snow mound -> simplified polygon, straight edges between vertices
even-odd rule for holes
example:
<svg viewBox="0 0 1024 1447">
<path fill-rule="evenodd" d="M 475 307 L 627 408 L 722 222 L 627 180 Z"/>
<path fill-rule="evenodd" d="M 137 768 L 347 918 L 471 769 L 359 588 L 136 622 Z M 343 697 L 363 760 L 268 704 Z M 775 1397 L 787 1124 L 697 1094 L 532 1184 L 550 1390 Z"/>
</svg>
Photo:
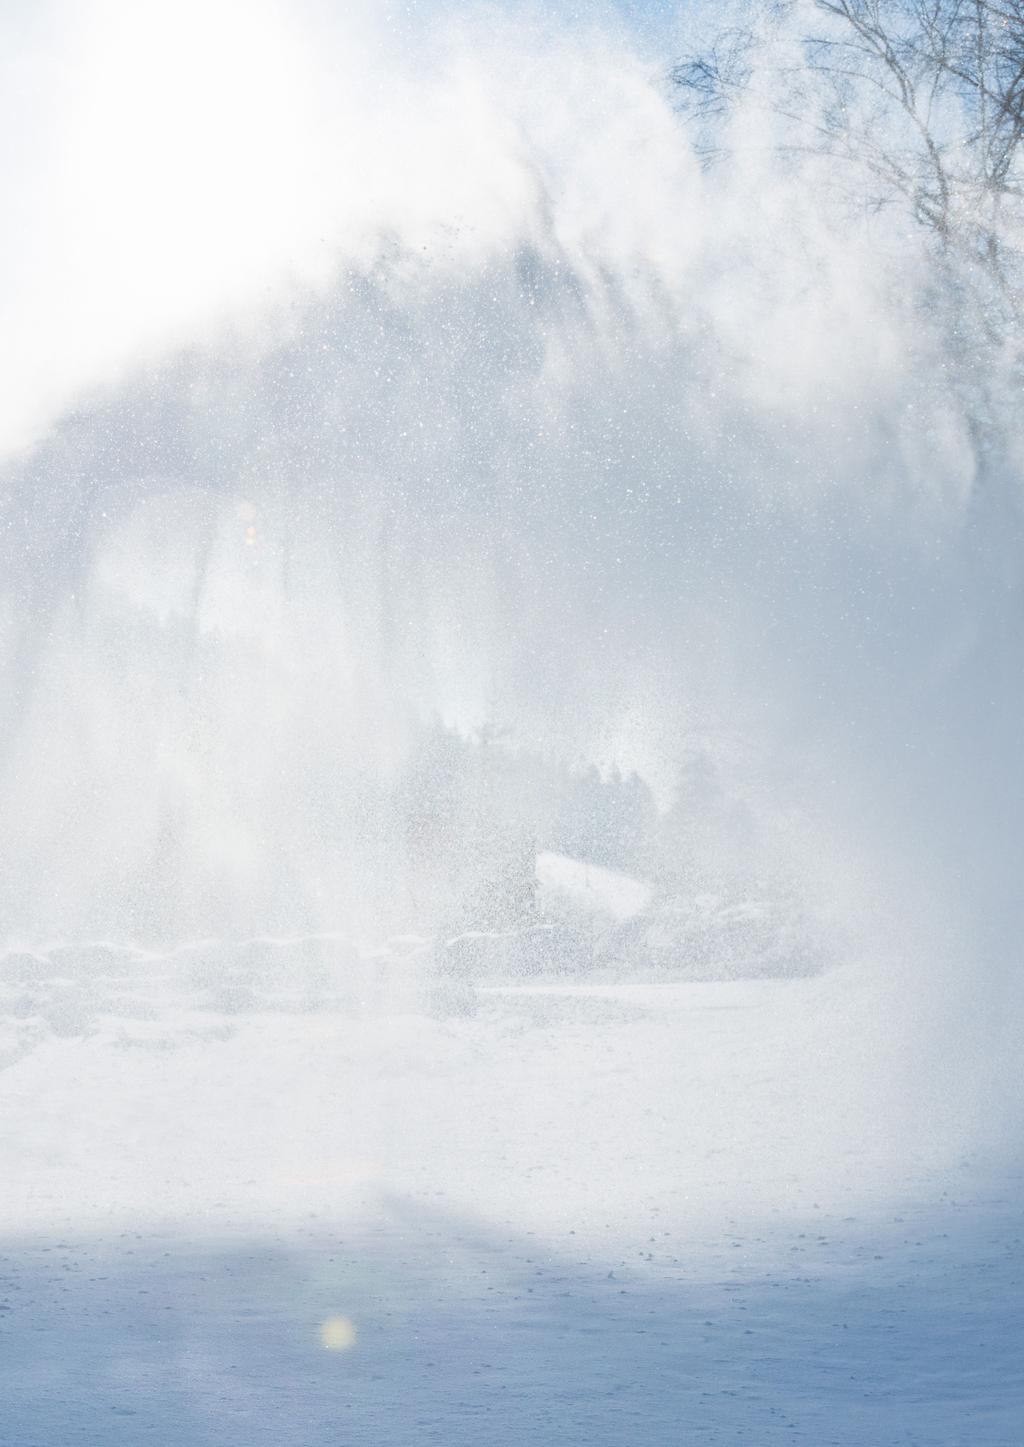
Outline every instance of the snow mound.
<svg viewBox="0 0 1024 1447">
<path fill-rule="evenodd" d="M 650 903 L 653 891 L 650 885 L 634 877 L 555 852 L 540 852 L 536 859 L 537 903 L 543 913 L 557 918 L 572 914 L 606 918 L 611 921 L 624 922 L 641 913 Z"/>
<path fill-rule="evenodd" d="M 433 971 L 433 945 L 418 936 L 395 937 L 376 951 L 365 951 L 341 934 L 314 934 L 291 937 L 258 936 L 246 939 L 189 941 L 163 951 L 106 942 L 57 943 L 32 950 L 10 950 L 0 956 L 0 1065 L 14 1061 L 46 1037 L 103 1035 L 113 1028 L 130 1042 L 172 1044 L 228 1027 L 236 1017 L 268 1014 L 299 1015 L 322 1012 L 359 1016 L 413 1014 L 430 1006 Z"/>
<path fill-rule="evenodd" d="M 710 893 L 663 897 L 604 941 L 603 954 L 627 968 L 677 979 L 706 981 L 807 976 L 822 972 L 828 959 L 815 927 L 795 901 L 783 897 L 739 898 Z"/>
</svg>

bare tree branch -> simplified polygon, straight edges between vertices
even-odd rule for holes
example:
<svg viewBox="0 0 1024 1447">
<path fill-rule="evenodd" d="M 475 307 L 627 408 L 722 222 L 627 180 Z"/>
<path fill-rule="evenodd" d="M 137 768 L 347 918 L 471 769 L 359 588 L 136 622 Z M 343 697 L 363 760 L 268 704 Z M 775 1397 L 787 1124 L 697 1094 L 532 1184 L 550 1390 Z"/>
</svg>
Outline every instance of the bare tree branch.
<svg viewBox="0 0 1024 1447">
<path fill-rule="evenodd" d="M 988 269 L 1000 288 L 1018 299 L 1024 287 L 1011 282 L 1010 253 L 1016 254 L 1016 275 L 1024 274 L 1020 243 L 1009 238 L 1007 209 L 1024 201 L 1024 0 L 814 0 L 810 7 L 784 1 L 755 8 L 750 28 L 723 31 L 708 52 L 682 61 L 672 73 L 684 102 L 706 130 L 701 149 L 708 160 L 725 154 L 724 123 L 736 105 L 764 107 L 781 126 L 778 153 L 792 157 L 816 155 L 840 161 L 882 190 L 865 190 L 862 199 L 874 209 L 902 203 L 943 249 L 955 249 Z M 809 11 L 822 21 L 802 32 L 795 26 Z"/>
</svg>

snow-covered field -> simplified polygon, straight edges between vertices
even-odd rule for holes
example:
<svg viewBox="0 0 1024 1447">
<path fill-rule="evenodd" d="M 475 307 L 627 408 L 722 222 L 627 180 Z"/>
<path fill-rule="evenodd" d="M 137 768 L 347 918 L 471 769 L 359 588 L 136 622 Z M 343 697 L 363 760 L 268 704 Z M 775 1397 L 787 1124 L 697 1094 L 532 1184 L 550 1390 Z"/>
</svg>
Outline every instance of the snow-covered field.
<svg viewBox="0 0 1024 1447">
<path fill-rule="evenodd" d="M 232 951 L 192 948 L 132 976 L 111 949 L 67 950 L 23 956 L 5 959 L 4 1179 L 0 1287 L 2 1441 L 24 1447 L 84 1444 L 556 1443 L 949 1444 L 1010 1447 L 1024 1439 L 1024 1224 L 1019 1179 L 953 1152 L 948 1135 L 922 1130 L 923 1103 L 893 1064 L 894 1033 L 852 978 L 672 985 L 494 985 L 478 988 L 462 1014 L 444 1014 L 416 987 L 374 992 L 368 965 L 358 990 L 329 992 L 323 944 L 289 997 L 263 973 L 263 992 L 227 995 Z"/>
</svg>

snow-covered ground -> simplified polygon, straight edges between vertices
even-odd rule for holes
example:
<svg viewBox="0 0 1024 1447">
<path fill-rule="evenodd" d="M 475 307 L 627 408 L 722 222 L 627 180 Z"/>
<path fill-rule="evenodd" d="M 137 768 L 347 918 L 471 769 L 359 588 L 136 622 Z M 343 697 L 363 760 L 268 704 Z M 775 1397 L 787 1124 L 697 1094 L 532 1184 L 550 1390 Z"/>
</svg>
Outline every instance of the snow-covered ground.
<svg viewBox="0 0 1024 1447">
<path fill-rule="evenodd" d="M 956 1130 L 914 1086 L 922 1065 L 898 1027 L 859 977 L 669 985 L 497 984 L 477 988 L 464 1014 L 438 1012 L 419 980 L 414 941 L 384 971 L 320 940 L 291 980 L 252 968 L 257 946 L 192 946 L 174 956 L 63 948 L 5 959 L 2 1237 L 0 1244 L 0 1437 L 18 1447 L 101 1444 L 541 1443 L 962 1444 L 1011 1447 L 1024 1440 L 1024 1223 L 1019 1178 L 956 1151 Z M 247 958 L 250 984 L 228 988 Z"/>
</svg>

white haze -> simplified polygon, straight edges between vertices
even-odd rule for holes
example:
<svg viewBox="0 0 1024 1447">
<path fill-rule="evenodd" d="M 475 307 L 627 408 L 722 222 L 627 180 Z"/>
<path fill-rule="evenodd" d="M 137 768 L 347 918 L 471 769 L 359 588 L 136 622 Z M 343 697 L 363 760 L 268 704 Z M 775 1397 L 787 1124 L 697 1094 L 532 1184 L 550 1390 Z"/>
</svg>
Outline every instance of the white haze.
<svg viewBox="0 0 1024 1447">
<path fill-rule="evenodd" d="M 604 11 L 576 23 L 486 9 L 399 16 L 382 5 L 86 1 L 6 9 L 3 25 L 4 240 L 3 475 L 3 907 L 11 946 L 105 937 L 170 945 L 201 935 L 340 931 L 371 943 L 417 923 L 380 801 L 432 715 L 466 734 L 490 725 L 515 746 L 639 771 L 666 807 L 687 748 L 711 754 L 755 820 L 758 871 L 776 870 L 833 939 L 833 974 L 820 986 L 836 1021 L 879 1033 L 843 1086 L 874 1103 L 880 1060 L 920 1117 L 956 1114 L 957 1130 L 1017 1129 L 1010 1098 L 1018 1034 L 1019 724 L 1019 464 L 1001 427 L 1002 378 L 989 389 L 998 445 L 980 459 L 969 421 L 970 382 L 947 363 L 943 311 L 926 303 L 922 241 L 886 219 L 854 226 L 812 171 L 783 175 L 755 121 L 739 121 L 740 163 L 702 175 L 660 69 Z"/>
</svg>

